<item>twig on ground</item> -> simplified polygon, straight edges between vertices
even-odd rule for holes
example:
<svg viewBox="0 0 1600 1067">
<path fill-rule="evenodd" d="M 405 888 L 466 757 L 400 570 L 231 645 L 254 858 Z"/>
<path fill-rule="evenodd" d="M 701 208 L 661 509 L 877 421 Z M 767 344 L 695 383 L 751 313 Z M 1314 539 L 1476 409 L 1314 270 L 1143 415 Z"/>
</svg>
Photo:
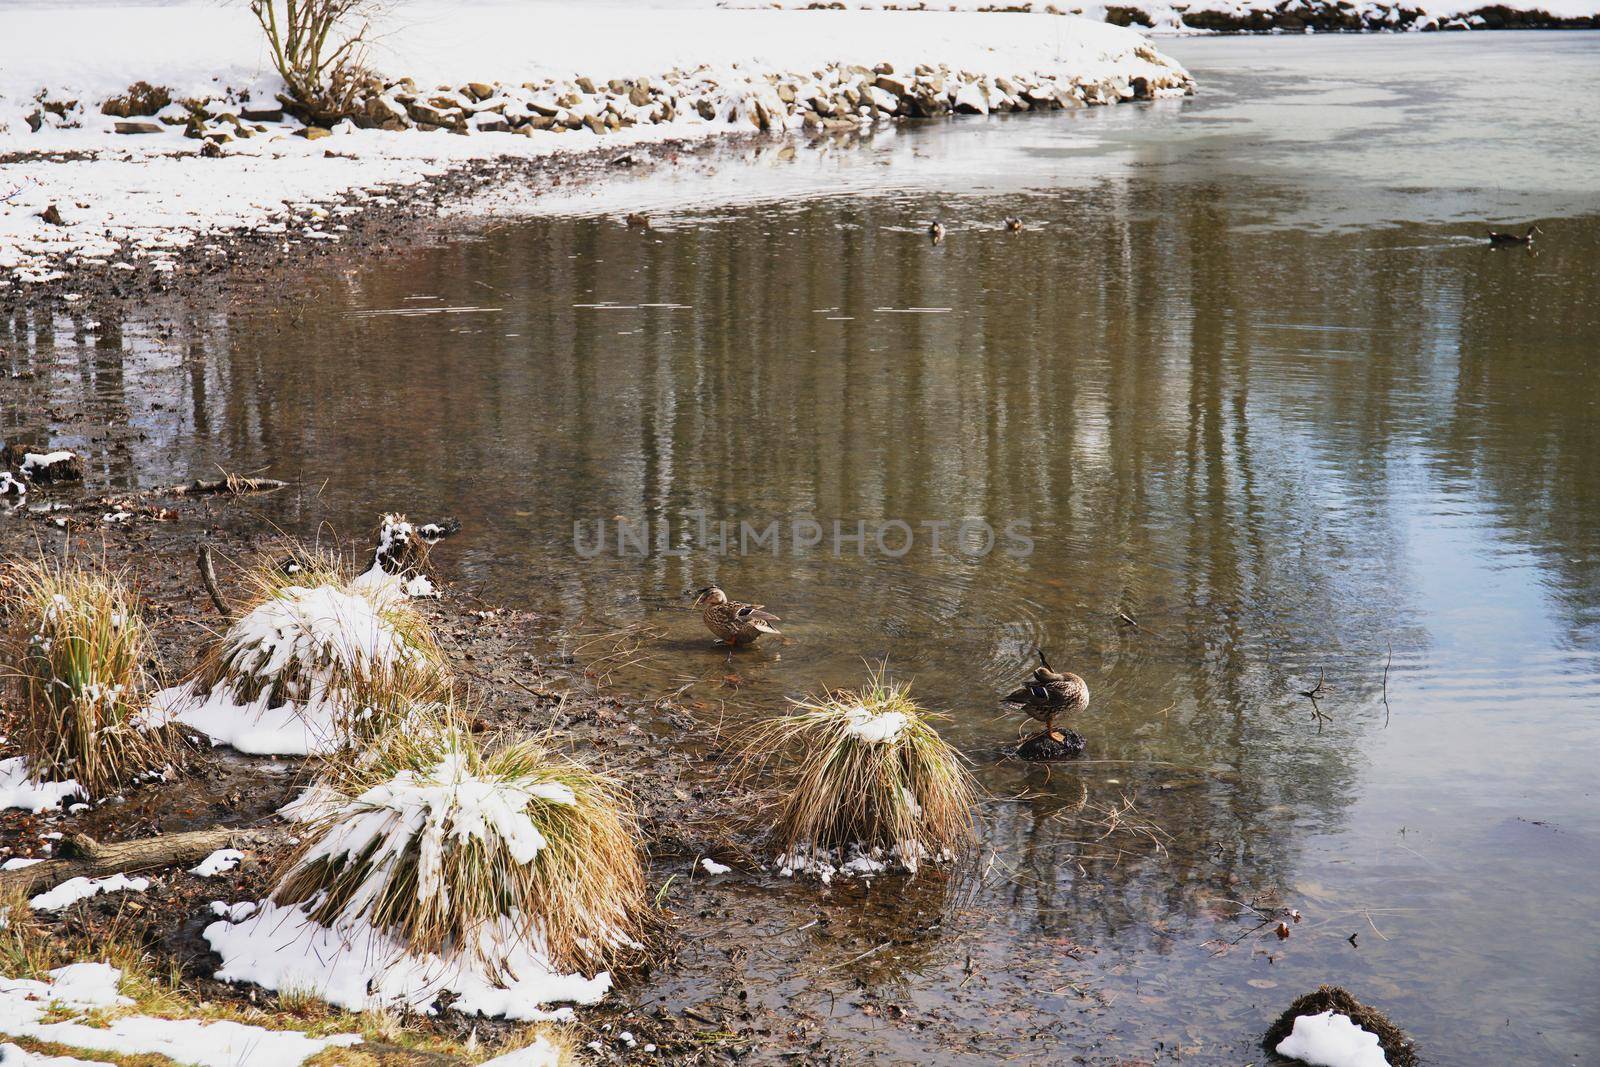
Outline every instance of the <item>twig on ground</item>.
<svg viewBox="0 0 1600 1067">
<path fill-rule="evenodd" d="M 232 619 L 232 611 L 219 590 L 214 569 L 210 544 L 203 540 L 198 551 L 197 563 L 204 586 L 213 604 L 226 621 Z"/>
</svg>

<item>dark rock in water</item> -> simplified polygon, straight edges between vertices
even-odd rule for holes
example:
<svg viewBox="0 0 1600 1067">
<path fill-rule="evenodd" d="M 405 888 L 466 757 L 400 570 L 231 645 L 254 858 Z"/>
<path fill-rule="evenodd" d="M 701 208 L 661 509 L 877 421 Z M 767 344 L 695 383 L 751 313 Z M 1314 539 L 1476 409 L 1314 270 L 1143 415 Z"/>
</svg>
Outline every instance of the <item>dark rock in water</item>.
<svg viewBox="0 0 1600 1067">
<path fill-rule="evenodd" d="M 1041 732 L 1023 741 L 1018 747 L 1015 754 L 1018 759 L 1031 762 L 1045 762 L 1077 758 L 1083 754 L 1086 743 L 1084 738 L 1075 731 L 1062 727 Z"/>
<path fill-rule="evenodd" d="M 1380 1045 L 1391 1067 L 1416 1067 L 1418 1059 L 1415 1047 L 1405 1033 L 1393 1024 L 1379 1010 L 1363 1004 L 1342 987 L 1323 985 L 1317 990 L 1296 999 L 1267 1032 L 1262 1045 L 1268 1050 L 1275 1051 L 1278 1044 L 1290 1035 L 1295 1018 L 1331 1011 L 1344 1015 L 1357 1025 L 1378 1037 Z"/>
</svg>

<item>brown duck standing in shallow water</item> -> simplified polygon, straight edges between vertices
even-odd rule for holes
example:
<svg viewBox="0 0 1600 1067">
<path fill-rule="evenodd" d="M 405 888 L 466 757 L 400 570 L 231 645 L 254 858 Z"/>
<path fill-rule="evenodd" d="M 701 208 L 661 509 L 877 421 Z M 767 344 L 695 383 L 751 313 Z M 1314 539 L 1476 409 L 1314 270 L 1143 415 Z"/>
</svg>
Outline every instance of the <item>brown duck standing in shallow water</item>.
<svg viewBox="0 0 1600 1067">
<path fill-rule="evenodd" d="M 1020 707 L 1031 717 L 1044 724 L 1047 731 L 1052 731 L 1054 718 L 1059 714 L 1075 714 L 1087 708 L 1089 701 L 1089 689 L 1082 678 L 1070 672 L 1057 672 L 1051 669 L 1042 650 L 1037 650 L 1042 665 L 1034 671 L 1033 680 L 1004 698 L 1004 703 Z"/>
<path fill-rule="evenodd" d="M 721 589 L 715 586 L 709 586 L 697 591 L 695 605 L 703 604 L 702 618 L 707 628 L 724 644 L 730 646 L 751 644 L 763 634 L 781 634 L 770 624 L 781 620 L 776 616 L 763 610 L 763 605 L 730 601 Z"/>
</svg>

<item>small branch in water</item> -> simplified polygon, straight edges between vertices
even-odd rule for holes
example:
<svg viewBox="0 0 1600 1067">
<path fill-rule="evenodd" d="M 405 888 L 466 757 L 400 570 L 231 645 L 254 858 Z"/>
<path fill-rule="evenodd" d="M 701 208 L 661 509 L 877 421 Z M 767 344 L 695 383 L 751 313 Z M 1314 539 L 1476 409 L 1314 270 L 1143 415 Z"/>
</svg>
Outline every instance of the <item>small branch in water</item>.
<svg viewBox="0 0 1600 1067">
<path fill-rule="evenodd" d="M 856 956 L 849 960 L 834 965 L 827 969 L 831 970 L 849 966 L 867 958 L 893 945 L 894 941 L 886 941 Z"/>
<path fill-rule="evenodd" d="M 214 570 L 211 549 L 208 542 L 202 541 L 198 552 L 197 563 L 204 586 L 213 604 L 225 620 L 232 619 L 232 612 L 219 590 Z"/>
<path fill-rule="evenodd" d="M 1159 637 L 1159 633 L 1146 627 L 1124 610 L 1118 610 L 1113 618 L 1119 625 L 1129 629 Z"/>
<path fill-rule="evenodd" d="M 1388 648 L 1388 657 L 1385 665 L 1383 677 L 1383 701 L 1386 713 L 1385 718 L 1385 727 L 1389 726 L 1390 718 L 1390 707 L 1387 695 L 1387 682 L 1392 662 L 1392 641 Z"/>
<path fill-rule="evenodd" d="M 1319 667 L 1319 678 L 1317 684 L 1309 690 L 1298 690 L 1299 695 L 1308 698 L 1311 702 L 1314 717 L 1319 723 L 1329 721 L 1330 717 L 1322 712 L 1317 699 L 1325 690 L 1323 669 Z"/>
</svg>

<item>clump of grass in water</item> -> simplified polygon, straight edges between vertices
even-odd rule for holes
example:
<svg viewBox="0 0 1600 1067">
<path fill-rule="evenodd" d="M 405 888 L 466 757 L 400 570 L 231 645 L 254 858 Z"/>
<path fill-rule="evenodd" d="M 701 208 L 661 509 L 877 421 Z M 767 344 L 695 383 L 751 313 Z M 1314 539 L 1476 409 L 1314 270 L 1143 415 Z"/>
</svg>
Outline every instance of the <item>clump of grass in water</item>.
<svg viewBox="0 0 1600 1067">
<path fill-rule="evenodd" d="M 977 789 L 961 755 L 938 735 L 926 711 L 911 699 L 908 685 L 890 682 L 879 669 L 861 691 L 837 691 L 795 702 L 792 713 L 755 724 L 744 733 L 742 747 L 747 770 L 775 769 L 780 792 L 772 818 L 774 835 L 784 857 L 825 868 L 854 851 L 889 853 L 913 871 L 924 858 L 954 857 L 971 845 Z"/>
<path fill-rule="evenodd" d="M 30 561 L 7 564 L 7 627 L 2 641 L 15 699 L 7 733 L 40 779 L 77 779 L 91 796 L 104 796 L 176 761 L 179 737 L 172 728 L 151 726 L 144 717 L 144 700 L 150 688 L 145 666 L 152 658 L 152 642 L 141 618 L 138 599 L 118 576 L 69 562 L 57 563 Z"/>
<path fill-rule="evenodd" d="M 317 787 L 304 840 L 271 894 L 277 904 L 303 904 L 312 919 L 326 926 L 363 922 L 396 938 L 414 953 L 475 957 L 493 973 L 507 938 L 540 946 L 553 966 L 577 970 L 611 967 L 639 942 L 645 885 L 636 817 L 619 789 L 607 778 L 530 740 L 481 749 L 455 709 L 448 709 L 445 724 L 429 732 L 392 732 L 355 760 L 331 765 Z"/>
<path fill-rule="evenodd" d="M 394 728 L 405 728 L 409 722 L 392 714 L 421 700 L 436 699 L 448 686 L 442 656 L 425 619 L 411 607 L 392 582 L 363 582 L 337 555 L 322 551 L 294 554 L 290 568 L 277 561 L 263 562 L 245 574 L 249 608 L 223 633 L 212 638 L 189 685 L 196 693 L 207 694 L 224 687 L 239 705 L 266 700 L 267 706 L 329 702 L 345 711 L 336 722 L 346 744 L 362 743 Z"/>
</svg>

